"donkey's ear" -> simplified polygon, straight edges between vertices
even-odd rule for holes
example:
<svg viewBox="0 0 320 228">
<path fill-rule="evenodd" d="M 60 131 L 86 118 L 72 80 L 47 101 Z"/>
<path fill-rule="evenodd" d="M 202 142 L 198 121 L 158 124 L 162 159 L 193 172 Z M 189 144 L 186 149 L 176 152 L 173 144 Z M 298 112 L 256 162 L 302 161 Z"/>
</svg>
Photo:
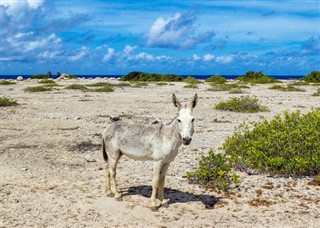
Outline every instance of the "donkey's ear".
<svg viewBox="0 0 320 228">
<path fill-rule="evenodd" d="M 195 108 L 198 102 L 198 97 L 196 93 L 192 99 L 192 100 L 190 104 L 191 109 Z"/>
<path fill-rule="evenodd" d="M 175 107 L 176 107 L 180 110 L 182 106 L 181 103 L 180 103 L 174 93 L 172 96 L 172 101 Z"/>
</svg>

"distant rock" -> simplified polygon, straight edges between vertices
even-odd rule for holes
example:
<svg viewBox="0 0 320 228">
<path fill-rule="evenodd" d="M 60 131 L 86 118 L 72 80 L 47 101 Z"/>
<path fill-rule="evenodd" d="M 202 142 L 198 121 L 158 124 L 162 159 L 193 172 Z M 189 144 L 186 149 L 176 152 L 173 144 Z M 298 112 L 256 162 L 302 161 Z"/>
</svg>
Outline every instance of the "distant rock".
<svg viewBox="0 0 320 228">
<path fill-rule="evenodd" d="M 16 80 L 19 81 L 23 81 L 24 80 L 23 76 L 18 76 Z"/>
<path fill-rule="evenodd" d="M 66 73 L 63 73 L 57 78 L 58 80 L 69 79 L 70 75 Z"/>
</svg>

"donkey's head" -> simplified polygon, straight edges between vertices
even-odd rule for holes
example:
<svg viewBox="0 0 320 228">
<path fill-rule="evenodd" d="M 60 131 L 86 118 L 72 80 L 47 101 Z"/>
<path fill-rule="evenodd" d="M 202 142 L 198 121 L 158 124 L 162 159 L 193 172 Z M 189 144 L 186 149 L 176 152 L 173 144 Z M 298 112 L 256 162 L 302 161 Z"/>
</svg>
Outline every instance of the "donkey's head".
<svg viewBox="0 0 320 228">
<path fill-rule="evenodd" d="M 172 96 L 172 101 L 175 107 L 177 107 L 179 112 L 178 115 L 177 119 L 178 123 L 179 133 L 181 137 L 182 141 L 184 145 L 188 145 L 191 143 L 192 137 L 194 130 L 194 124 L 193 109 L 196 105 L 198 101 L 198 98 L 196 93 L 189 105 L 182 106 L 175 95 L 174 93 Z"/>
</svg>

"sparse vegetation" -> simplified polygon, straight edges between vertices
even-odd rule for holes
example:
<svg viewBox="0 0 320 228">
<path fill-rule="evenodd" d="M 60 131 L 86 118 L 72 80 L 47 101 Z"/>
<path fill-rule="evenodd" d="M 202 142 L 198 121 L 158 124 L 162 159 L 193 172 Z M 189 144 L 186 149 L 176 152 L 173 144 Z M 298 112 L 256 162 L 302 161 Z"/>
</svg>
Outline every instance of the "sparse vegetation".
<svg viewBox="0 0 320 228">
<path fill-rule="evenodd" d="M 239 97 L 235 97 L 230 99 L 229 101 L 223 102 L 218 103 L 215 107 L 215 109 L 237 112 L 252 113 L 259 112 L 268 111 L 267 107 L 261 105 L 257 97 L 253 96 L 243 96 Z"/>
<path fill-rule="evenodd" d="M 93 91 L 97 92 L 112 92 L 115 90 L 110 86 L 104 86 L 99 88 L 98 88 Z"/>
<path fill-rule="evenodd" d="M 6 97 L 0 97 L 0 107 L 14 106 L 18 105 L 17 101 L 11 99 Z"/>
<path fill-rule="evenodd" d="M 238 185 L 240 182 L 239 178 L 237 174 L 231 172 L 232 165 L 224 154 L 216 154 L 210 149 L 208 156 L 202 156 L 199 162 L 198 168 L 191 172 L 187 172 L 187 177 L 189 181 L 193 183 L 197 183 L 204 186 L 219 190 L 226 191 L 230 189 L 232 185 Z"/>
<path fill-rule="evenodd" d="M 52 89 L 51 87 L 45 86 L 36 86 L 32 87 L 28 87 L 24 89 L 26 93 L 27 92 L 40 92 L 51 91 Z"/>
<path fill-rule="evenodd" d="M 312 94 L 312 96 L 320 96 L 320 88 L 318 88 L 317 91 Z"/>
<path fill-rule="evenodd" d="M 220 75 L 214 75 L 216 76 L 212 76 L 206 79 L 205 78 L 205 82 L 209 82 L 217 84 L 222 84 L 227 82 L 227 79 L 223 77 Z"/>
<path fill-rule="evenodd" d="M 302 78 L 300 79 L 306 82 L 313 83 L 320 83 L 320 71 L 312 71 L 312 72 L 306 75 Z"/>
<path fill-rule="evenodd" d="M 243 75 L 236 78 L 236 80 L 239 80 L 247 83 L 258 84 L 276 83 L 281 82 L 273 78 L 265 75 L 260 71 L 260 72 L 249 71 Z"/>
<path fill-rule="evenodd" d="M 87 92 L 90 90 L 84 85 L 76 84 L 72 84 L 64 88 L 66 89 L 75 90 L 79 90 L 83 92 Z"/>
<path fill-rule="evenodd" d="M 195 77 L 188 76 L 185 80 L 184 78 L 184 82 L 188 83 L 187 84 L 187 85 L 183 87 L 185 88 L 198 88 L 197 84 L 202 83 L 194 78 Z"/>
<path fill-rule="evenodd" d="M 254 123 L 253 126 L 242 125 L 235 131 L 234 135 L 226 140 L 223 145 L 223 149 L 228 157 L 229 155 L 237 169 L 246 171 L 250 170 L 254 170 L 262 172 L 267 172 L 273 174 L 289 176 L 294 176 L 317 175 L 320 171 L 320 111 L 315 109 L 304 115 L 298 111 L 291 113 L 285 112 L 283 118 L 279 115 L 274 117 L 274 119 L 270 121 L 265 120 L 259 123 Z"/>
<path fill-rule="evenodd" d="M 183 77 L 177 75 L 171 74 L 157 74 L 153 73 L 153 74 L 135 71 L 133 72 L 131 72 L 124 76 L 119 79 L 122 81 L 145 81 L 149 82 L 158 81 L 165 81 L 169 82 L 176 81 L 182 81 L 184 80 Z"/>
<path fill-rule="evenodd" d="M 29 78 L 34 79 L 48 79 L 49 78 L 48 75 L 44 74 L 37 74 L 33 75 Z"/>
<path fill-rule="evenodd" d="M 286 86 L 276 85 L 275 85 L 269 88 L 270 89 L 283 91 L 288 92 L 304 92 L 307 90 L 297 87 L 296 87 L 291 84 L 290 84 Z"/>
<path fill-rule="evenodd" d="M 230 91 L 234 89 L 246 89 L 250 87 L 246 85 L 236 84 L 223 84 L 211 83 L 211 88 L 208 89 L 208 91 Z"/>
<path fill-rule="evenodd" d="M 0 80 L 0 85 L 12 85 L 17 83 L 12 81 L 6 80 Z"/>
</svg>

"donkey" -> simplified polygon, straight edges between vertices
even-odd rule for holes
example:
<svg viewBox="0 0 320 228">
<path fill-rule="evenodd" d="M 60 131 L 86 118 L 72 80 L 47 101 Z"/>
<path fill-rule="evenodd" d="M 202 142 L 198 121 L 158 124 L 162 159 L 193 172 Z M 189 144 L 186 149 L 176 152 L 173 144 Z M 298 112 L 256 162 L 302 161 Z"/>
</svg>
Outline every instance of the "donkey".
<svg viewBox="0 0 320 228">
<path fill-rule="evenodd" d="M 172 98 L 173 105 L 178 108 L 178 116 L 173 119 L 169 124 L 145 125 L 136 123 L 116 122 L 111 123 L 104 131 L 102 135 L 102 149 L 105 162 L 107 162 L 106 169 L 106 189 L 107 196 L 114 196 L 116 200 L 122 201 L 121 195 L 118 190 L 116 179 L 116 169 L 118 161 L 123 154 L 132 159 L 137 160 L 153 160 L 153 177 L 152 184 L 151 207 L 151 211 L 157 211 L 158 207 L 156 203 L 156 195 L 159 187 L 158 198 L 161 202 L 160 206 L 168 207 L 168 200 L 164 200 L 164 190 L 165 176 L 169 166 L 176 156 L 179 148 L 183 144 L 188 146 L 191 142 L 194 131 L 194 123 L 193 110 L 198 101 L 198 96 L 195 94 L 189 105 L 182 106 L 175 95 L 173 93 Z"/>
</svg>

